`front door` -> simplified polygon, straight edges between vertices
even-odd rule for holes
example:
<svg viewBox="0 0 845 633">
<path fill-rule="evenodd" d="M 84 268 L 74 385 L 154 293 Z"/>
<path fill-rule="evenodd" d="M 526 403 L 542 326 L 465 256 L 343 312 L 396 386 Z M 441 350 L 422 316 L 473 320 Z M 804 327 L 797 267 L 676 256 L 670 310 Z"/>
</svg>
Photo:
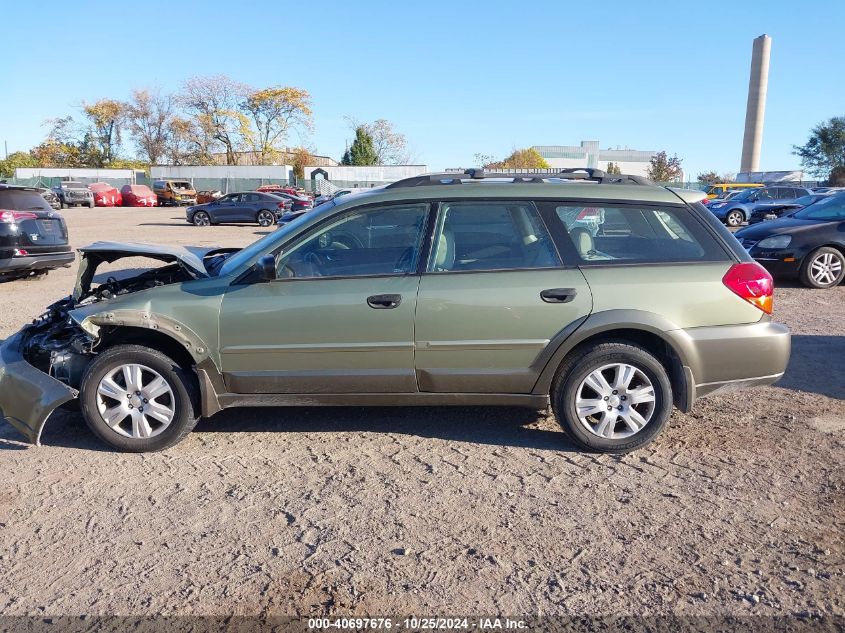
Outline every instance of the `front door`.
<svg viewBox="0 0 845 633">
<path fill-rule="evenodd" d="M 277 255 L 278 280 L 231 287 L 223 299 L 220 320 L 221 361 L 227 388 L 231 393 L 411 393 L 417 391 L 414 370 L 414 319 L 419 280 L 416 272 L 429 204 L 391 204 L 348 210 L 304 234 Z"/>
<path fill-rule="evenodd" d="M 578 268 L 564 268 L 544 223 L 533 203 L 514 201 L 456 202 L 441 203 L 426 274 L 422 275 L 418 300 L 415 341 L 417 350 L 415 363 L 420 390 L 430 392 L 477 393 L 530 393 L 549 354 L 591 311 L 592 301 L 589 287 Z"/>
</svg>

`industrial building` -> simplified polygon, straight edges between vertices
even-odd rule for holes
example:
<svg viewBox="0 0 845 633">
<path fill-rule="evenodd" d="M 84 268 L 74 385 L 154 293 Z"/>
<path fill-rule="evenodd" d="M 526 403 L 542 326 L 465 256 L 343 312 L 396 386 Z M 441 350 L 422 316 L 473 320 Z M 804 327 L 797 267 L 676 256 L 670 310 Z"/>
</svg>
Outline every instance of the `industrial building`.
<svg viewBox="0 0 845 633">
<path fill-rule="evenodd" d="M 533 147 L 546 161 L 550 167 L 559 169 L 585 167 L 607 170 L 609 161 L 619 166 L 621 173 L 634 175 L 645 176 L 651 159 L 657 154 L 657 150 L 636 150 L 627 148 L 605 149 L 600 149 L 600 141 L 581 141 L 580 146 L 538 145 Z"/>
<path fill-rule="evenodd" d="M 342 166 L 313 165 L 304 167 L 304 180 L 314 182 L 313 189 L 322 191 L 321 183 L 329 182 L 336 188 L 347 187 L 351 188 L 376 186 L 406 178 L 424 174 L 427 170 L 427 165 L 386 165 L 364 166 Z"/>
</svg>

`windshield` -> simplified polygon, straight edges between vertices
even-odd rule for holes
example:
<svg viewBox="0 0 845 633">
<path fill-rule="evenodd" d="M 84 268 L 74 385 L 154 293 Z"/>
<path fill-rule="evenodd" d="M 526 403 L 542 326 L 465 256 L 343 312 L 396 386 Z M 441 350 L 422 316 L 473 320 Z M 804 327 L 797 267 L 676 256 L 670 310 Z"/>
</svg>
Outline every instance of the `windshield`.
<svg viewBox="0 0 845 633">
<path fill-rule="evenodd" d="M 845 220 L 845 194 L 838 194 L 820 200 L 796 213 L 794 217 L 802 219 L 834 221 L 841 220 Z"/>
<path fill-rule="evenodd" d="M 332 200 L 318 206 L 312 212 L 304 214 L 283 225 L 271 233 L 242 249 L 227 259 L 220 269 L 219 276 L 225 276 L 234 272 L 246 264 L 271 250 L 277 244 L 296 232 L 301 225 L 309 221 L 321 210 L 327 209 L 335 205 Z"/>
<path fill-rule="evenodd" d="M 816 195 L 805 195 L 794 200 L 791 204 L 803 206 L 807 206 L 813 203 L 816 199 L 820 198 Z"/>
<path fill-rule="evenodd" d="M 171 185 L 174 188 L 181 190 L 188 190 L 192 188 L 192 185 L 188 182 L 172 182 Z"/>
<path fill-rule="evenodd" d="M 750 188 L 742 191 L 738 193 L 731 198 L 734 201 L 738 201 L 740 202 L 747 201 L 754 195 L 758 192 L 758 188 Z"/>
</svg>

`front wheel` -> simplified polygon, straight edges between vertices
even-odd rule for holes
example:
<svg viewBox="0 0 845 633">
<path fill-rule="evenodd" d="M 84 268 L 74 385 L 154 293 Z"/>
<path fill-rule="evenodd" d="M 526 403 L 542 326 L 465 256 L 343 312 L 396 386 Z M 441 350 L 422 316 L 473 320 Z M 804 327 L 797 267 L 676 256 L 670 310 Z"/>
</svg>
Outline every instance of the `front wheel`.
<svg viewBox="0 0 845 633">
<path fill-rule="evenodd" d="M 202 211 L 198 211 L 193 214 L 192 221 L 194 225 L 199 226 L 209 226 L 211 222 L 210 217 L 206 212 Z"/>
<path fill-rule="evenodd" d="M 834 287 L 840 283 L 845 275 L 845 256 L 837 249 L 830 247 L 821 247 L 810 253 L 805 259 L 801 267 L 800 274 L 801 281 L 805 286 L 822 289 Z"/>
<path fill-rule="evenodd" d="M 668 375 L 660 361 L 642 347 L 623 342 L 600 343 L 564 363 L 556 378 L 552 396 L 552 406 L 557 420 L 569 437 L 580 446 L 592 451 L 612 453 L 624 453 L 641 447 L 651 442 L 667 422 L 672 409 L 672 392 Z"/>
<path fill-rule="evenodd" d="M 86 423 L 95 435 L 114 448 L 129 452 L 145 452 L 162 450 L 179 442 L 193 429 L 197 420 L 192 397 L 194 383 L 189 374 L 161 352 L 138 345 L 117 345 L 98 355 L 85 370 L 80 391 L 80 405 Z"/>
<path fill-rule="evenodd" d="M 733 210 L 728 213 L 726 217 L 726 222 L 728 226 L 732 227 L 736 227 L 741 225 L 745 218 L 742 212 L 737 210 Z"/>
<path fill-rule="evenodd" d="M 262 227 L 266 227 L 270 226 L 274 223 L 276 219 L 275 214 L 268 210 L 260 210 L 257 215 L 257 223 Z"/>
</svg>

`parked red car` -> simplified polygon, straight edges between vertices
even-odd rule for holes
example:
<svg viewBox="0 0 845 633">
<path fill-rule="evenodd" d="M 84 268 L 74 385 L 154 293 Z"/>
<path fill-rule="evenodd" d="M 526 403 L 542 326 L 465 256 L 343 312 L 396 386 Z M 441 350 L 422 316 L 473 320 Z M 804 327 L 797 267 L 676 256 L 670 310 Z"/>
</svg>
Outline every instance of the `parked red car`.
<svg viewBox="0 0 845 633">
<path fill-rule="evenodd" d="M 122 206 L 123 202 L 121 193 L 116 187 L 104 182 L 98 182 L 88 186 L 89 190 L 93 192 L 94 198 L 95 206 L 106 207 Z"/>
<path fill-rule="evenodd" d="M 152 207 L 157 206 L 157 196 L 147 185 L 124 185 L 121 190 L 124 206 L 137 207 L 141 206 L 146 207 Z"/>
</svg>

